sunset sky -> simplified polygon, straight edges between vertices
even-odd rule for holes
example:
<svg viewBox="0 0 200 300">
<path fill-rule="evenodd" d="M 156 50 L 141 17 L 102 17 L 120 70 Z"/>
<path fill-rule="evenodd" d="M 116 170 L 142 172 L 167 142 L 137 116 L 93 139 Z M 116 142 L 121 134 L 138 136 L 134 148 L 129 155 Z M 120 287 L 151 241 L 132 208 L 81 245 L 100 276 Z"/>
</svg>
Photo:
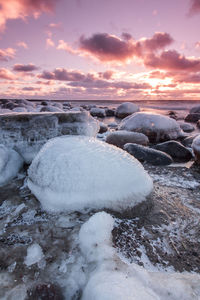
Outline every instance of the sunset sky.
<svg viewBox="0 0 200 300">
<path fill-rule="evenodd" d="M 200 100 L 200 0 L 55 0 L 0 0 L 0 98 L 9 98 L 65 99 L 69 100 L 73 99 L 132 100 L 155 99 L 174 100 L 181 99 Z"/>
</svg>

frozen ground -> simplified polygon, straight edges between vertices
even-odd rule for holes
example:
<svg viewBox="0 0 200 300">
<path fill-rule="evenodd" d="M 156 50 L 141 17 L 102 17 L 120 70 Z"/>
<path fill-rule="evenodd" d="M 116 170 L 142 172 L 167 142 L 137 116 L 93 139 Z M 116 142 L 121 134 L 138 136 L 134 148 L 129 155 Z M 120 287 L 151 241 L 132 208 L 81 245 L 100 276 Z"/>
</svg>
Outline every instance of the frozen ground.
<svg viewBox="0 0 200 300">
<path fill-rule="evenodd" d="M 81 293 L 88 279 L 88 265 L 80 253 L 78 241 L 78 234 L 81 226 L 92 214 L 71 213 L 47 214 L 41 208 L 39 203 L 27 188 L 25 174 L 21 174 L 20 178 L 13 181 L 7 186 L 1 188 L 0 195 L 0 299 L 38 299 L 33 295 L 45 295 L 51 299 L 49 295 L 59 295 L 57 299 L 81 299 Z M 200 273 L 200 259 L 199 255 L 200 243 L 200 227 L 199 223 L 200 211 L 200 192 L 199 188 L 200 174 L 193 168 L 189 169 L 185 167 L 154 167 L 145 165 L 145 167 L 154 180 L 154 193 L 151 197 L 151 209 L 147 210 L 145 215 L 127 219 L 122 216 L 114 215 L 115 223 L 113 231 L 113 244 L 120 258 L 128 264 L 132 262 L 145 267 L 146 270 L 167 272 L 180 271 L 188 271 L 194 273 Z M 30 246 L 34 244 L 38 245 L 33 253 L 36 257 L 30 264 Z M 184 298 L 189 300 L 199 298 Z"/>
</svg>

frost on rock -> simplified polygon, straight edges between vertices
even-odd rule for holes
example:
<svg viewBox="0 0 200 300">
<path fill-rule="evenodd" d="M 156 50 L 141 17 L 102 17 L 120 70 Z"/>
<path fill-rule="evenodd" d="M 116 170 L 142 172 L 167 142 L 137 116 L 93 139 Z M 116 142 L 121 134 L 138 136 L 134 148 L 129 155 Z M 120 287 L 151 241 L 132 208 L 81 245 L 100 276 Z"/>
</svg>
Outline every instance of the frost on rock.
<svg viewBox="0 0 200 300">
<path fill-rule="evenodd" d="M 95 300 L 122 300 L 126 299 L 135 300 L 161 300 L 177 300 L 181 299 L 186 300 L 198 300 L 200 296 L 200 291 L 199 287 L 200 283 L 200 278 L 199 274 L 151 272 L 133 263 L 128 265 L 120 259 L 112 245 L 112 231 L 114 224 L 113 218 L 108 214 L 102 212 L 94 215 L 81 227 L 79 235 L 79 245 L 88 265 L 88 281 L 84 289 L 83 288 L 82 300 L 86 300 L 90 299 Z"/>
<path fill-rule="evenodd" d="M 39 244 L 35 243 L 33 244 L 27 248 L 27 255 L 24 262 L 28 267 L 36 263 L 38 263 L 43 259 L 44 255 L 42 249 Z"/>
<path fill-rule="evenodd" d="M 9 149 L 3 145 L 1 143 L 0 146 L 0 186 L 7 184 L 10 180 L 17 176 L 17 175 L 19 171 L 23 165 L 23 161 L 24 162 L 22 158 L 15 150 Z"/>
<path fill-rule="evenodd" d="M 157 114 L 152 114 L 140 112 L 138 112 L 128 117 L 123 120 L 122 121 L 119 127 L 120 130 L 126 130 L 136 132 L 140 132 L 148 136 L 150 142 L 155 142 L 164 141 L 172 139 L 176 139 L 183 136 L 184 135 L 177 121 L 171 118 Z"/>
<path fill-rule="evenodd" d="M 106 208 L 118 211 L 122 211 L 133 207 L 144 200 L 151 193 L 153 186 L 152 180 L 146 172 L 141 164 L 134 158 L 124 151 L 115 147 L 99 141 L 93 138 L 77 136 L 67 136 L 55 138 L 49 141 L 41 150 L 33 161 L 28 172 L 29 176 L 28 185 L 32 192 L 41 203 L 44 209 L 56 211 L 80 211 Z"/>
<path fill-rule="evenodd" d="M 200 163 L 200 135 L 199 135 L 193 140 L 192 147 L 192 148 L 194 152 L 196 161 L 197 161 L 199 165 Z"/>
<path fill-rule="evenodd" d="M 26 163 L 30 163 L 39 151 L 44 144 L 50 139 L 54 137 L 65 135 L 81 135 L 94 136 L 98 133 L 99 127 L 98 122 L 90 116 L 88 112 L 67 112 L 65 113 L 15 113 L 4 115 L 0 115 L 0 143 L 1 143 L 10 148 L 14 148 L 24 159 Z"/>
<path fill-rule="evenodd" d="M 130 102 L 126 102 L 121 104 L 117 107 L 117 108 L 115 113 L 116 117 L 120 118 L 124 118 L 136 112 L 139 112 L 140 109 L 139 108 L 136 104 Z"/>
</svg>

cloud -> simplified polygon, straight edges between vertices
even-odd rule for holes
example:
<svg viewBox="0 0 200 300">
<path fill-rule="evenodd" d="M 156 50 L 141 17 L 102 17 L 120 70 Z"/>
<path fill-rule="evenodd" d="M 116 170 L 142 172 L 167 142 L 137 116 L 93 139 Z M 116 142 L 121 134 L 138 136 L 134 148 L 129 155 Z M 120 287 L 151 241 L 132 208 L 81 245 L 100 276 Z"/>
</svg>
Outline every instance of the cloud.
<svg viewBox="0 0 200 300">
<path fill-rule="evenodd" d="M 25 87 L 21 89 L 24 91 L 38 91 L 42 88 L 30 87 Z"/>
<path fill-rule="evenodd" d="M 55 45 L 55 44 L 51 38 L 47 38 L 46 40 L 46 44 L 47 48 L 52 47 L 56 46 Z"/>
<path fill-rule="evenodd" d="M 50 80 L 68 81 L 79 81 L 84 79 L 85 77 L 85 75 L 78 71 L 69 71 L 65 69 L 61 68 L 56 68 L 55 70 L 51 72 L 47 71 L 43 71 L 42 73 L 38 75 L 38 79 L 39 78 Z"/>
<path fill-rule="evenodd" d="M 190 6 L 189 15 L 192 15 L 200 13 L 200 0 L 190 0 Z"/>
<path fill-rule="evenodd" d="M 0 0 L 0 9 L 1 7 L 0 14 L 0 29 L 3 30 L 5 29 L 5 25 L 8 19 L 16 19 L 20 18 L 21 19 L 25 19 L 27 16 L 32 15 L 36 18 L 42 13 L 45 12 L 52 12 L 54 8 L 57 1 L 58 0 Z"/>
<path fill-rule="evenodd" d="M 31 64 L 24 65 L 26 64 L 15 64 L 13 68 L 13 71 L 20 72 L 30 72 L 34 71 L 38 69 L 38 67 L 37 67 L 33 64 L 29 63 Z"/>
<path fill-rule="evenodd" d="M 114 73 L 114 71 L 108 70 L 104 72 L 100 72 L 98 73 L 100 78 L 107 79 L 107 80 L 111 79 Z"/>
<path fill-rule="evenodd" d="M 16 78 L 14 74 L 9 70 L 5 68 L 0 68 L 0 77 L 1 79 L 14 80 Z"/>
<path fill-rule="evenodd" d="M 156 32 L 151 38 L 144 38 L 140 40 L 136 41 L 132 38 L 130 34 L 126 33 L 122 33 L 122 38 L 112 35 L 105 33 L 100 33 L 94 34 L 89 38 L 85 38 L 85 36 L 81 36 L 79 42 L 80 46 L 80 50 L 84 52 L 93 57 L 94 57 L 103 62 L 126 62 L 132 60 L 134 56 L 139 58 L 144 56 L 147 52 L 155 52 L 159 50 L 164 48 L 172 43 L 173 41 L 172 37 L 167 33 Z"/>
<path fill-rule="evenodd" d="M 19 47 L 21 47 L 25 49 L 28 49 L 28 46 L 25 42 L 21 41 L 22 42 L 18 42 L 17 45 Z"/>
<path fill-rule="evenodd" d="M 160 55 L 156 55 L 152 53 L 148 55 L 144 58 L 144 65 L 148 67 L 161 69 L 168 70 L 177 70 L 182 71 L 186 70 L 191 71 L 196 71 L 200 70 L 200 59 L 198 58 L 188 58 L 183 55 L 182 55 L 175 50 L 169 50 L 167 51 L 163 51 Z"/>
<path fill-rule="evenodd" d="M 5 49 L 0 49 L 0 61 L 8 61 L 14 58 L 15 56 L 16 50 L 12 48 L 9 48 Z"/>
<path fill-rule="evenodd" d="M 80 52 L 78 50 L 74 49 L 63 40 L 59 40 L 59 41 L 58 45 L 56 49 L 59 50 L 64 50 L 69 53 L 72 54 L 78 54 L 79 56 Z"/>
</svg>

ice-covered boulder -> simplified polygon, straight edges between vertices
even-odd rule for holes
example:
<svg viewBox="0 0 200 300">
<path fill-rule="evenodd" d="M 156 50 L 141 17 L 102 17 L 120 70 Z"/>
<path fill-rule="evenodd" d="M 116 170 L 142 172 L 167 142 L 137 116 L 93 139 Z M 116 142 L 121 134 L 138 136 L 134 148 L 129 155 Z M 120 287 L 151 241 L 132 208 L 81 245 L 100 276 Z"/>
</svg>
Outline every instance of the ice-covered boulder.
<svg viewBox="0 0 200 300">
<path fill-rule="evenodd" d="M 119 127 L 120 130 L 125 130 L 137 132 L 140 132 L 144 134 L 149 138 L 150 142 L 155 142 L 164 141 L 172 139 L 177 139 L 184 136 L 184 134 L 181 129 L 180 126 L 177 121 L 169 117 L 158 114 L 152 114 L 148 113 L 138 112 L 128 117 L 123 120 L 122 121 Z"/>
<path fill-rule="evenodd" d="M 6 148 L 4 145 L 0 144 L 0 186 L 2 186 L 6 184 L 12 179 L 17 176 L 18 173 L 23 165 L 23 161 L 24 162 L 22 158 L 15 150 Z"/>
<path fill-rule="evenodd" d="M 55 211 L 80 211 L 106 208 L 120 212 L 133 207 L 138 204 L 144 201 L 146 197 L 151 193 L 153 186 L 151 179 L 140 163 L 126 152 L 120 149 L 97 140 L 93 138 L 77 136 L 66 136 L 53 139 L 46 143 L 33 161 L 28 172 L 29 176 L 28 185 L 32 192 L 41 203 L 44 209 Z"/>
<path fill-rule="evenodd" d="M 200 164 L 200 135 L 199 135 L 193 140 L 192 147 L 193 151 L 195 155 L 195 159 L 198 164 Z"/>
<path fill-rule="evenodd" d="M 136 132 L 132 132 L 124 130 L 120 130 L 118 131 L 112 132 L 107 135 L 106 138 L 106 142 L 110 144 L 114 145 L 121 148 L 127 143 L 133 143 L 140 144 L 146 146 L 149 142 L 149 140 L 147 136 L 141 133 Z"/>
<path fill-rule="evenodd" d="M 22 106 L 23 107 L 18 106 L 20 107 L 16 107 L 11 111 L 16 112 L 27 112 L 27 109 L 26 108 Z"/>
<path fill-rule="evenodd" d="M 101 108 L 95 107 L 90 109 L 90 113 L 92 116 L 104 118 L 106 116 L 105 111 L 106 110 Z"/>
<path fill-rule="evenodd" d="M 200 296 L 200 291 L 199 287 L 200 279 L 200 275 L 187 273 L 152 271 L 148 271 L 144 268 L 134 263 L 128 264 L 117 255 L 116 250 L 112 245 L 112 231 L 114 227 L 114 220 L 112 216 L 104 212 L 101 212 L 94 215 L 85 223 L 82 226 L 79 233 L 79 242 L 80 248 L 86 260 L 85 269 L 88 270 L 88 280 L 83 290 L 81 299 L 86 300 L 90 299 L 95 300 L 123 300 L 127 299 L 134 300 L 189 300 L 191 299 L 198 300 Z"/>
<path fill-rule="evenodd" d="M 63 113 L 18 113 L 20 114 L 15 113 L 7 115 L 0 115 L 0 143 L 1 143 L 10 148 L 15 148 L 20 154 L 24 159 L 26 163 L 30 163 L 35 156 L 39 151 L 44 144 L 50 139 L 57 136 L 66 135 L 81 135 L 94 136 L 98 133 L 99 127 L 98 121 L 94 119 L 90 116 L 88 112 L 67 112 Z"/>
<path fill-rule="evenodd" d="M 4 114 L 11 113 L 13 112 L 9 109 L 0 108 L 0 114 Z"/>
<path fill-rule="evenodd" d="M 140 109 L 139 108 L 136 104 L 130 102 L 127 102 L 120 104 L 117 108 L 115 113 L 116 117 L 120 118 L 121 119 L 122 119 L 136 112 L 139 112 Z"/>
<path fill-rule="evenodd" d="M 50 105 L 46 105 L 48 106 L 45 106 L 41 108 L 41 112 L 63 112 L 63 110 L 58 107 Z"/>
</svg>

